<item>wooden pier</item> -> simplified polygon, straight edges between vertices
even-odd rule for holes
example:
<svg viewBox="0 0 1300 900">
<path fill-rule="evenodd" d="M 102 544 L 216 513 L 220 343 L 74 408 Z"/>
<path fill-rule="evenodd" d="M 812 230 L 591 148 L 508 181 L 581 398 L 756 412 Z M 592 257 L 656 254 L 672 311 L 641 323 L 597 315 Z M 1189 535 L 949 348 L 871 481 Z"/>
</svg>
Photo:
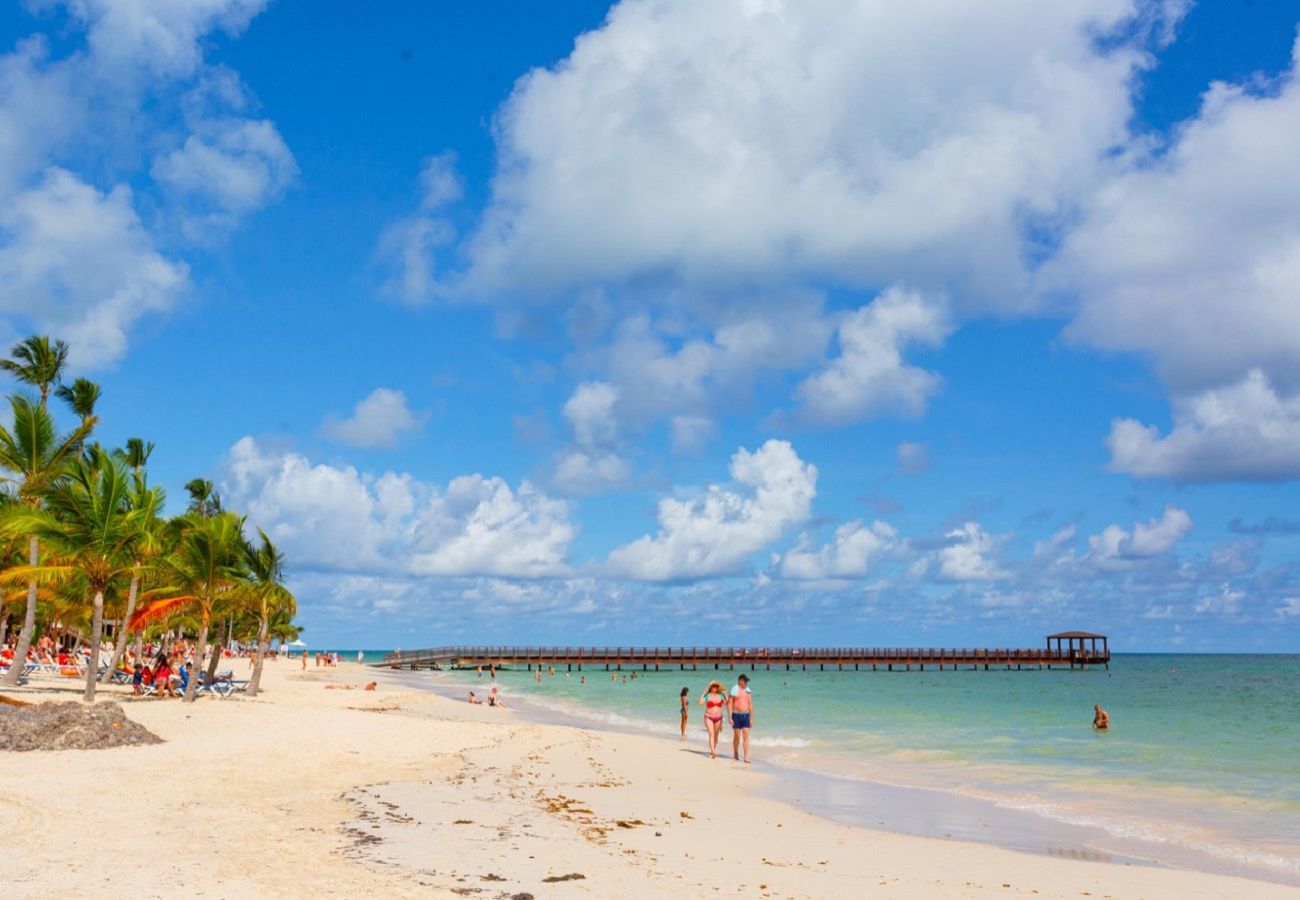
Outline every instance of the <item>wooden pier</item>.
<svg viewBox="0 0 1300 900">
<path fill-rule="evenodd" d="M 395 669 L 532 669 L 675 671 L 735 669 L 793 671 L 863 671 L 960 670 L 1084 668 L 1099 665 L 1109 668 L 1110 654 L 1106 637 L 1085 632 L 1068 632 L 1049 636 L 1043 648 L 858 648 L 629 647 L 449 646 L 391 653 L 374 666 Z"/>
</svg>

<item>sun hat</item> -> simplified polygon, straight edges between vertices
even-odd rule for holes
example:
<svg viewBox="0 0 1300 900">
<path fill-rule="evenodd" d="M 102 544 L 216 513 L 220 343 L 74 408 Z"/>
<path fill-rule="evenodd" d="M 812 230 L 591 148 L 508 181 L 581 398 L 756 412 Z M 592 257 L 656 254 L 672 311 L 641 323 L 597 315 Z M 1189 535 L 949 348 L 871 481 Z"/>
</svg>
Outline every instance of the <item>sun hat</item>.
<svg viewBox="0 0 1300 900">
<path fill-rule="evenodd" d="M 716 686 L 721 692 L 723 686 L 721 682 L 717 680 L 712 680 L 708 686 L 710 690 Z"/>
</svg>

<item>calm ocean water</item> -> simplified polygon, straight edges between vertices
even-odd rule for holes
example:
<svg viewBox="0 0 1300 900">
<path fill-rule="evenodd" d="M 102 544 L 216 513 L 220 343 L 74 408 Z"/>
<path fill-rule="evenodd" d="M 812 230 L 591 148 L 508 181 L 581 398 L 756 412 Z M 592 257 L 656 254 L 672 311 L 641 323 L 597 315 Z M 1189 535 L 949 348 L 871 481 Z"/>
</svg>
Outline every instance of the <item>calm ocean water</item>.
<svg viewBox="0 0 1300 900">
<path fill-rule="evenodd" d="M 1110 670 L 846 672 L 753 671 L 756 755 L 770 762 L 829 775 L 901 786 L 940 789 L 1092 828 L 1110 839 L 1109 851 L 1184 864 L 1196 856 L 1227 870 L 1300 884 L 1300 655 L 1124 655 L 1114 657 Z M 689 687 L 693 702 L 715 674 L 711 671 L 610 674 L 598 669 L 547 677 L 539 685 L 528 672 L 501 672 L 497 677 L 507 695 L 575 721 L 675 736 L 679 689 Z M 1090 727 L 1093 703 L 1101 703 L 1113 717 L 1110 731 L 1098 734 Z M 689 737 L 702 741 L 700 709 L 693 704 Z M 442 676 L 456 682 L 489 682 L 471 672 Z M 737 674 L 723 670 L 715 675 L 729 687 Z"/>
</svg>

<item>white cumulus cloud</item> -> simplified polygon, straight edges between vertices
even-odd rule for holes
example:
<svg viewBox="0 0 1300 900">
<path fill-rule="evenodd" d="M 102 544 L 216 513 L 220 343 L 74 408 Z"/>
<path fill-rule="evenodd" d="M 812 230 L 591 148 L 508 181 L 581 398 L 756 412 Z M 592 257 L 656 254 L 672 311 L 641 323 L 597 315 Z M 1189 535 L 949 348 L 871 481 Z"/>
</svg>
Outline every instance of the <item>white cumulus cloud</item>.
<svg viewBox="0 0 1300 900">
<path fill-rule="evenodd" d="M 1300 392 L 1290 397 L 1280 397 L 1260 370 L 1253 370 L 1238 384 L 1197 394 L 1175 401 L 1173 430 L 1162 436 L 1157 428 L 1128 418 L 1115 421 L 1106 442 L 1111 453 L 1111 469 L 1141 477 L 1164 477 L 1190 482 L 1233 480 L 1279 481 L 1300 477 Z"/>
<path fill-rule="evenodd" d="M 128 330 L 141 316 L 168 310 L 188 284 L 188 267 L 161 255 L 135 213 L 130 189 L 121 184 L 105 194 L 64 169 L 50 169 L 37 185 L 0 203 L 0 313 L 25 320 L 32 329 L 55 334 L 71 343 L 74 365 L 106 364 L 120 358 L 126 350 Z"/>
<path fill-rule="evenodd" d="M 469 475 L 453 479 L 443 492 L 435 492 L 426 506 L 418 510 L 412 527 L 414 534 L 410 571 L 419 574 L 450 575 L 485 574 L 536 577 L 566 574 L 565 554 L 577 530 L 568 520 L 567 503 L 550 498 L 526 481 L 513 491 L 501 478 Z"/>
<path fill-rule="evenodd" d="M 167 311 L 188 288 L 187 265 L 159 253 L 160 234 L 188 233 L 188 222 L 173 230 L 173 212 L 155 196 L 183 198 L 186 206 L 202 197 L 208 219 L 215 216 L 228 222 L 275 197 L 295 170 L 292 156 L 269 120 L 244 120 L 234 113 L 246 101 L 236 73 L 204 62 L 204 39 L 215 30 L 235 36 L 266 4 L 266 0 L 70 0 L 31 5 L 68 12 L 54 28 L 62 33 L 56 43 L 39 34 L 21 40 L 0 58 L 0 310 L 7 330 L 46 331 L 71 343 L 75 367 L 111 365 L 125 353 L 131 329 L 142 317 Z M 197 90 L 196 85 L 221 84 L 221 90 Z M 155 162 L 152 181 L 141 176 Z M 136 203 L 153 214 L 139 216 Z"/>
<path fill-rule="evenodd" d="M 643 537 L 610 553 L 607 567 L 612 574 L 647 581 L 670 581 L 733 574 L 740 570 L 750 555 L 776 541 L 791 527 L 807 519 L 816 489 L 817 468 L 801 460 L 788 442 L 771 439 L 752 453 L 741 447 L 732 457 L 730 473 L 737 489 L 711 484 L 703 497 L 689 499 L 663 498 L 658 505 L 658 535 Z"/>
<path fill-rule="evenodd" d="M 1094 561 L 1100 566 L 1105 567 L 1135 562 L 1162 555 L 1172 550 L 1183 537 L 1191 531 L 1194 523 L 1189 514 L 1181 508 L 1169 504 L 1159 519 L 1154 518 L 1145 523 L 1135 523 L 1131 531 L 1114 524 L 1107 527 L 1099 534 L 1088 537 Z"/>
<path fill-rule="evenodd" d="M 322 423 L 319 432 L 326 438 L 351 446 L 380 449 L 392 449 L 406 435 L 421 430 L 428 421 L 429 413 L 412 411 L 408 406 L 406 397 L 403 391 L 380 387 L 356 404 L 351 415 L 345 418 L 331 413 Z"/>
<path fill-rule="evenodd" d="M 590 494 L 616 487 L 626 481 L 630 474 L 630 465 L 617 452 L 620 437 L 616 410 L 621 390 L 607 382 L 589 381 L 579 384 L 563 407 L 562 413 L 572 429 L 574 446 L 562 455 L 552 475 L 551 485 L 568 494 Z"/>
<path fill-rule="evenodd" d="M 1094 182 L 1102 154 L 1125 137 L 1132 76 L 1146 60 L 1140 49 L 1114 40 L 1104 50 L 1098 40 L 1151 6 L 1137 0 L 1003 0 L 968 6 L 943 2 L 792 2 L 623 0 L 600 28 L 580 37 L 567 60 L 523 77 L 497 119 L 501 159 L 485 219 L 468 245 L 472 289 L 544 292 L 668 273 L 685 281 L 762 283 L 773 276 L 812 274 L 867 285 L 899 279 L 930 287 L 961 280 L 973 302 L 1003 306 L 1022 302 L 1024 217 L 1051 217 Z"/>
<path fill-rule="evenodd" d="M 1300 170 L 1294 163 L 1300 154 L 1300 45 L 1297 41 L 1292 68 L 1271 85 L 1247 87 L 1216 83 L 1205 94 L 1199 114 L 1177 131 L 1170 146 L 1155 156 L 1139 156 L 1091 197 L 1081 225 L 1069 236 L 1049 273 L 1079 294 L 1079 309 L 1068 333 L 1095 346 L 1150 354 L 1174 388 L 1186 392 L 1236 382 L 1256 368 L 1273 382 L 1300 382 L 1300 300 L 1293 286 L 1300 281 Z"/>
<path fill-rule="evenodd" d="M 942 381 L 936 374 L 905 363 L 902 350 L 914 343 L 933 346 L 941 343 L 951 329 L 943 305 L 914 292 L 892 287 L 869 304 L 848 316 L 836 330 L 840 353 L 826 368 L 808 377 L 797 389 L 803 417 L 821 424 L 845 424 L 884 414 L 914 417 L 923 414 L 928 398 L 937 391 Z"/>
<path fill-rule="evenodd" d="M 242 216 L 259 208 L 281 195 L 297 174 L 297 163 L 272 122 L 263 120 L 226 119 L 203 124 L 200 133 L 190 135 L 181 147 L 155 160 L 152 169 L 153 177 L 170 190 L 183 202 L 194 205 L 186 223 L 192 235 L 200 237 L 213 229 L 230 228 Z"/>
<path fill-rule="evenodd" d="M 228 504 L 247 513 L 250 523 L 264 528 L 298 565 L 357 572 L 412 575 L 546 577 L 568 573 L 567 550 L 576 533 L 566 502 L 550 498 L 526 481 L 514 490 L 500 478 L 473 474 L 453 478 L 445 487 L 424 483 L 407 474 L 387 472 L 376 476 L 350 467 L 314 463 L 299 453 L 264 446 L 247 436 L 230 448 L 219 481 Z"/>
<path fill-rule="evenodd" d="M 869 525 L 855 519 L 838 527 L 831 541 L 819 547 L 815 547 L 809 535 L 802 535 L 796 546 L 780 557 L 780 574 L 785 578 L 811 580 L 861 578 L 867 575 L 873 562 L 897 548 L 900 542 L 896 530 L 885 522 L 877 521 Z"/>
<path fill-rule="evenodd" d="M 1010 573 L 1001 567 L 994 557 L 999 547 L 999 541 L 985 530 L 978 522 L 970 521 L 951 531 L 945 537 L 950 543 L 938 551 L 938 577 L 942 580 L 959 582 L 1000 580 L 1010 577 Z"/>
</svg>

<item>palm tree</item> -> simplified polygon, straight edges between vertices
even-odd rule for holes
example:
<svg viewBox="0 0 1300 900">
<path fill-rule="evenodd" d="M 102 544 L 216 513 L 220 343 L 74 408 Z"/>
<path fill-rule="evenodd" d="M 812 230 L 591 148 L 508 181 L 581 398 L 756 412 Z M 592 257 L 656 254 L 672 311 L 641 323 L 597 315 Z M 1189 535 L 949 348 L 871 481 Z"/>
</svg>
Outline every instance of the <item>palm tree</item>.
<svg viewBox="0 0 1300 900">
<path fill-rule="evenodd" d="M 210 480 L 195 478 L 188 482 L 185 487 L 191 498 L 187 512 L 203 517 L 210 517 L 221 514 L 222 510 L 220 495 L 215 492 L 213 484 Z"/>
<path fill-rule="evenodd" d="M 59 383 L 69 350 L 68 345 L 62 340 L 51 341 L 48 336 L 32 335 L 11 348 L 12 359 L 0 360 L 0 369 L 8 372 L 21 382 L 39 388 L 40 394 L 40 405 L 43 410 L 47 408 L 48 395 L 52 386 Z"/>
<path fill-rule="evenodd" d="M 6 538 L 0 544 L 0 570 L 6 570 L 14 566 L 22 564 L 22 545 L 25 541 Z M 5 611 L 5 605 L 8 588 L 6 584 L 0 591 L 0 648 L 6 645 L 8 617 Z M 4 519 L 16 502 L 11 494 L 0 492 L 0 520 Z"/>
<path fill-rule="evenodd" d="M 165 491 L 160 487 L 150 489 L 141 474 L 135 474 L 128 498 L 129 507 L 137 514 L 134 524 L 138 531 L 132 546 L 134 556 L 125 609 L 120 623 L 109 665 L 100 680 L 107 681 L 115 670 L 125 651 L 129 633 L 128 625 L 134 613 L 143 580 L 149 572 L 149 561 L 161 554 L 165 548 L 163 521 L 160 516 L 165 499 Z"/>
<path fill-rule="evenodd" d="M 92 417 L 69 435 L 57 436 L 54 423 L 44 405 L 37 405 L 25 397 L 17 395 L 10 397 L 13 414 L 13 431 L 0 427 L 0 468 L 7 472 L 0 480 L 12 487 L 19 503 L 31 509 L 39 509 L 45 495 L 53 489 L 65 475 L 67 462 L 73 458 L 97 420 Z M 15 652 L 14 663 L 5 677 L 5 683 L 12 686 L 17 684 L 34 633 L 38 584 L 38 579 L 33 575 L 29 578 L 25 617 Z M 7 534 L 25 536 L 28 541 L 28 566 L 35 567 L 39 562 L 39 540 L 37 535 L 7 530 Z"/>
<path fill-rule="evenodd" d="M 272 639 L 278 639 L 282 645 L 286 645 L 300 638 L 304 628 L 293 623 L 291 614 L 286 611 L 273 613 L 269 620 L 268 637 Z"/>
<path fill-rule="evenodd" d="M 138 478 L 142 471 L 147 465 L 155 446 L 153 442 L 147 442 L 137 437 L 127 438 L 126 447 L 116 452 L 119 456 L 132 470 Z"/>
<path fill-rule="evenodd" d="M 159 516 L 165 501 L 165 491 L 161 488 L 148 488 L 146 467 L 155 445 L 140 438 L 127 439 L 126 447 L 112 451 L 114 456 L 132 470 L 133 487 L 130 501 L 133 509 L 142 511 L 138 522 L 141 532 L 135 546 L 137 557 L 128 591 L 126 606 L 119 627 L 110 663 L 100 680 L 108 681 L 124 654 L 130 631 L 129 625 L 139 598 L 143 576 L 147 573 L 146 561 L 163 553 L 165 547 L 163 523 Z"/>
<path fill-rule="evenodd" d="M 283 556 L 265 533 L 259 528 L 260 545 L 245 544 L 245 556 L 250 578 L 243 590 L 258 619 L 257 651 L 252 678 L 248 688 L 248 694 L 255 697 L 258 692 L 264 659 L 269 641 L 268 632 L 272 615 L 286 613 L 291 617 L 296 613 L 296 600 L 283 584 Z"/>
<path fill-rule="evenodd" d="M 81 417 L 82 422 L 94 416 L 95 406 L 101 396 L 101 390 L 99 385 L 85 378 L 77 378 L 69 385 L 60 385 L 55 391 L 56 396 L 65 401 L 73 412 Z"/>
<path fill-rule="evenodd" d="M 33 508 L 11 520 L 17 529 L 49 544 L 58 562 L 24 567 L 14 575 L 44 580 L 81 578 L 86 592 L 93 597 L 90 643 L 91 657 L 86 676 L 85 702 L 94 702 L 102 642 L 105 593 L 117 582 L 124 582 L 133 572 L 135 561 L 134 546 L 141 534 L 138 522 L 144 512 L 131 507 L 131 478 L 124 465 L 108 453 L 98 452 L 85 459 L 77 458 L 68 467 L 68 476 L 47 493 L 44 508 Z"/>
<path fill-rule="evenodd" d="M 195 700 L 198 681 L 197 672 L 203 666 L 210 628 L 214 615 L 246 576 L 243 530 L 244 518 L 225 511 L 208 517 L 190 513 L 173 520 L 170 526 L 175 535 L 176 543 L 173 552 L 159 559 L 157 564 L 166 587 L 154 592 L 165 595 L 136 614 L 132 624 L 133 629 L 187 607 L 198 615 L 199 628 L 193 671 L 185 695 L 186 702 Z"/>
</svg>

